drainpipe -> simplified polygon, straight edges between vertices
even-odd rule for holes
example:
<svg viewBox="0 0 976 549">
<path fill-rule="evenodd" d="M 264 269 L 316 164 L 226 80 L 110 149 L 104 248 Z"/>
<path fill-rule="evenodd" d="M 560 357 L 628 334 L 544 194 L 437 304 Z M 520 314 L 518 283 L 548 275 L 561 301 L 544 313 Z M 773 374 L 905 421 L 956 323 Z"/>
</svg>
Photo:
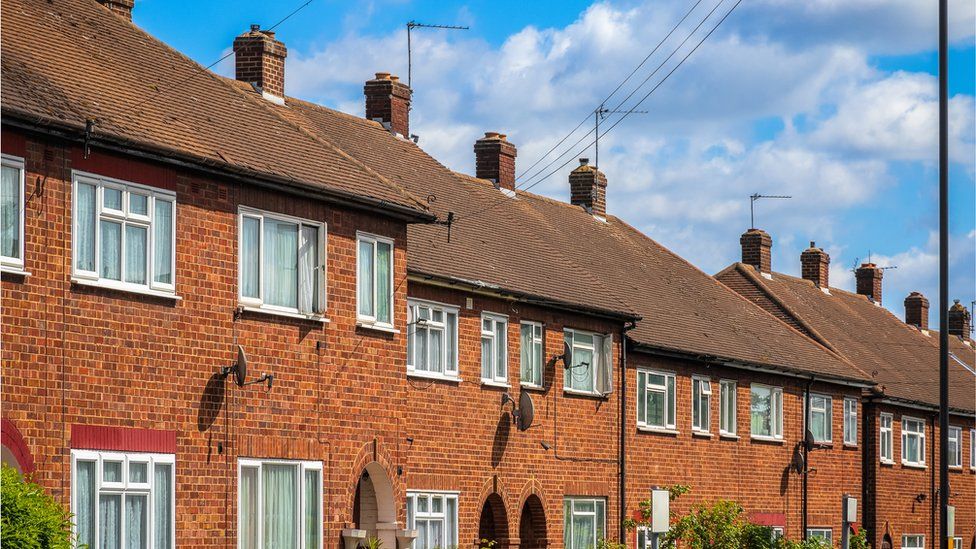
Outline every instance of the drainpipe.
<svg viewBox="0 0 976 549">
<path fill-rule="evenodd" d="M 936 496 L 940 496 L 936 487 L 936 467 L 930 465 L 930 494 L 928 500 L 930 503 L 930 526 L 931 538 L 936 542 L 932 545 L 937 549 L 940 547 L 940 539 L 941 535 L 936 534 L 936 514 L 941 512 L 940 499 Z M 930 422 L 932 429 L 931 448 L 928 460 L 934 460 L 936 453 L 936 444 L 937 438 L 935 435 L 936 420 L 935 416 L 930 416 Z"/>
<path fill-rule="evenodd" d="M 625 543 L 626 533 L 625 521 L 626 511 L 626 454 L 627 422 L 627 356 L 626 333 L 636 327 L 636 322 L 628 322 L 621 330 L 620 360 L 621 368 L 620 408 L 619 429 L 620 436 L 619 445 L 619 468 L 620 472 L 618 478 L 619 484 L 618 488 L 619 514 L 619 543 Z"/>
<path fill-rule="evenodd" d="M 805 403 L 803 413 L 803 428 L 802 439 L 804 471 L 802 481 L 802 538 L 805 542 L 808 537 L 808 480 L 810 468 L 809 457 L 810 449 L 806 439 L 806 434 L 809 428 L 808 424 L 810 405 L 810 392 L 815 378 L 811 376 L 808 381 L 804 398 Z"/>
</svg>

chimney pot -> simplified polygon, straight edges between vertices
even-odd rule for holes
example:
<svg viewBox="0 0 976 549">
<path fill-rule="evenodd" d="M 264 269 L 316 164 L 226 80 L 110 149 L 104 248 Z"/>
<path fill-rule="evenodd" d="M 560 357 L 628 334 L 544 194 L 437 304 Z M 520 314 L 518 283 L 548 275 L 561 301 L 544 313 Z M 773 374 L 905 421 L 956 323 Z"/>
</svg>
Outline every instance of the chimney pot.
<svg viewBox="0 0 976 549">
<path fill-rule="evenodd" d="M 578 159 L 581 166 L 585 166 L 588 165 L 589 159 L 585 157 L 582 157 Z"/>
<path fill-rule="evenodd" d="M 364 86 L 364 93 L 366 100 L 366 118 L 372 120 L 380 120 L 394 133 L 405 137 L 410 135 L 409 130 L 409 113 L 412 93 L 409 87 L 387 72 L 377 72 L 374 79 L 366 82 Z"/>
<path fill-rule="evenodd" d="M 882 304 L 882 286 L 883 270 L 873 263 L 864 263 L 855 271 L 856 279 L 856 289 L 858 294 L 865 295 L 877 304 Z"/>
<path fill-rule="evenodd" d="M 924 295 L 917 291 L 913 291 L 904 299 L 905 315 L 905 323 L 916 326 L 922 330 L 928 330 L 929 305 L 929 301 Z"/>
<path fill-rule="evenodd" d="M 260 32 L 260 25 L 258 24 L 251 24 L 250 26 L 250 30 L 253 34 L 254 33 Z"/>
<path fill-rule="evenodd" d="M 740 240 L 742 259 L 742 263 L 752 266 L 761 273 L 771 273 L 771 254 L 772 240 L 769 234 L 760 229 L 752 228 L 741 235 Z"/>
<path fill-rule="evenodd" d="M 500 188 L 514 191 L 515 185 L 515 159 L 518 153 L 515 145 L 507 141 L 504 133 L 486 131 L 484 137 L 476 141 L 474 145 L 474 150 L 476 157 L 476 177 L 491 180 Z"/>
<path fill-rule="evenodd" d="M 284 44 L 274 38 L 274 32 L 260 30 L 260 25 L 252 24 L 249 31 L 237 37 L 234 41 L 233 45 L 236 61 L 236 79 L 254 85 L 264 93 L 283 102 L 285 94 L 284 89 L 284 61 L 287 55 L 287 49 Z M 258 57 L 258 63 L 254 62 L 254 57 Z"/>
<path fill-rule="evenodd" d="M 602 172 L 588 165 L 588 159 L 580 158 L 580 165 L 570 173 L 569 178 L 571 196 L 570 200 L 573 205 L 581 206 L 594 215 L 606 219 L 606 196 L 607 178 Z"/>
<path fill-rule="evenodd" d="M 820 288 L 829 288 L 829 267 L 830 259 L 828 254 L 820 248 L 817 248 L 814 241 L 810 241 L 810 247 L 806 250 L 802 252 L 800 257 L 802 278 L 811 281 Z"/>
<path fill-rule="evenodd" d="M 960 304 L 960 300 L 956 299 L 953 305 L 949 308 L 948 315 L 948 333 L 965 339 L 970 338 L 971 328 L 971 314 L 966 307 Z"/>
</svg>

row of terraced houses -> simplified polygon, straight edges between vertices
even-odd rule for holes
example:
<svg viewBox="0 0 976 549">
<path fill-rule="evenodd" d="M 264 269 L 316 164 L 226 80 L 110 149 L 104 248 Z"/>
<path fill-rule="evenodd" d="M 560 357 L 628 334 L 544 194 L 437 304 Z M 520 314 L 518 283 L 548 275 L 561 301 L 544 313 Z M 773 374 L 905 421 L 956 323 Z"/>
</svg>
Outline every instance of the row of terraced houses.
<svg viewBox="0 0 976 549">
<path fill-rule="evenodd" d="M 937 547 L 938 335 L 928 328 L 929 302 L 919 293 L 905 297 L 905 320 L 882 307 L 882 268 L 862 264 L 854 293 L 829 286 L 829 256 L 813 244 L 798 256 L 802 279 L 773 271 L 770 234 L 753 228 L 738 237 L 743 259 L 711 277 L 605 210 L 613 182 L 583 159 L 569 177 L 570 204 L 514 189 L 516 146 L 497 132 L 473 140 L 475 176 L 448 170 L 409 138 L 410 88 L 385 72 L 365 82 L 365 119 L 286 96 L 284 71 L 287 48 L 274 34 L 254 25 L 235 39 L 236 80 L 212 74 L 132 24 L 133 0 L 5 0 L 2 5 L 2 459 L 42 485 L 71 511 L 78 540 L 102 548 L 352 548 L 371 537 L 386 549 L 476 547 L 486 538 L 502 549 L 594 549 L 603 538 L 651 549 L 653 538 L 622 527 L 656 486 L 688 485 L 691 491 L 671 504 L 678 515 L 695 503 L 734 498 L 753 521 L 789 538 L 822 537 L 840 544 L 844 494 L 859 499 L 855 529 L 865 528 L 874 547 Z M 952 349 L 949 455 L 956 547 L 976 547 L 976 378 L 969 312 L 958 303 L 949 311 Z"/>
</svg>

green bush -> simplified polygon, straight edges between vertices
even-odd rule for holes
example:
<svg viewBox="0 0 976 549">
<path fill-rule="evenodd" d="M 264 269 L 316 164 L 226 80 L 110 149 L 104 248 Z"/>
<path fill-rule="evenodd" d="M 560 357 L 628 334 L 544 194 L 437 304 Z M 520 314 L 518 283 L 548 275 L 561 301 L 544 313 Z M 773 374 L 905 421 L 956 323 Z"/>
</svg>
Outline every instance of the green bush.
<svg viewBox="0 0 976 549">
<path fill-rule="evenodd" d="M 5 549 L 71 549 L 71 529 L 70 514 L 38 485 L 25 479 L 13 468 L 3 464 L 0 474 L 0 545 Z"/>
</svg>

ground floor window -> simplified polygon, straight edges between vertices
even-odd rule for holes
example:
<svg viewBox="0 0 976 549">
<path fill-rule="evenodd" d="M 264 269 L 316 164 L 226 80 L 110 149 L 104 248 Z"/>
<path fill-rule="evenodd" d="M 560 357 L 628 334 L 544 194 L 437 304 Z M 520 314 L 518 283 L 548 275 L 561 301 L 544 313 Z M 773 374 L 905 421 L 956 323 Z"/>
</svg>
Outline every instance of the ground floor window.
<svg viewBox="0 0 976 549">
<path fill-rule="evenodd" d="M 828 543 L 832 543 L 832 530 L 829 528 L 807 528 L 807 539 L 822 539 L 828 542 Z"/>
<path fill-rule="evenodd" d="M 602 498 L 574 498 L 564 499 L 564 548 L 569 549 L 595 549 L 597 545 L 605 536 L 606 508 L 606 500 Z"/>
<path fill-rule="evenodd" d="M 174 547 L 175 529 L 175 476 L 174 472 L 175 458 L 173 454 L 126 453 L 72 450 L 71 510 L 74 515 L 75 529 L 79 544 L 91 547 L 128 549 L 132 548 L 161 549 Z"/>
<path fill-rule="evenodd" d="M 925 543 L 925 536 L 923 535 L 909 534 L 911 535 L 902 535 L 902 549 L 924 549 Z"/>
<path fill-rule="evenodd" d="M 302 461 L 239 459 L 238 546 L 242 549 L 270 549 L 275 548 L 320 549 L 322 545 L 322 464 L 318 461 Z"/>
<path fill-rule="evenodd" d="M 407 519 L 408 529 L 415 529 L 419 533 L 413 544 L 413 549 L 428 549 L 457 547 L 458 543 L 458 494 L 443 492 L 407 492 Z"/>
</svg>

